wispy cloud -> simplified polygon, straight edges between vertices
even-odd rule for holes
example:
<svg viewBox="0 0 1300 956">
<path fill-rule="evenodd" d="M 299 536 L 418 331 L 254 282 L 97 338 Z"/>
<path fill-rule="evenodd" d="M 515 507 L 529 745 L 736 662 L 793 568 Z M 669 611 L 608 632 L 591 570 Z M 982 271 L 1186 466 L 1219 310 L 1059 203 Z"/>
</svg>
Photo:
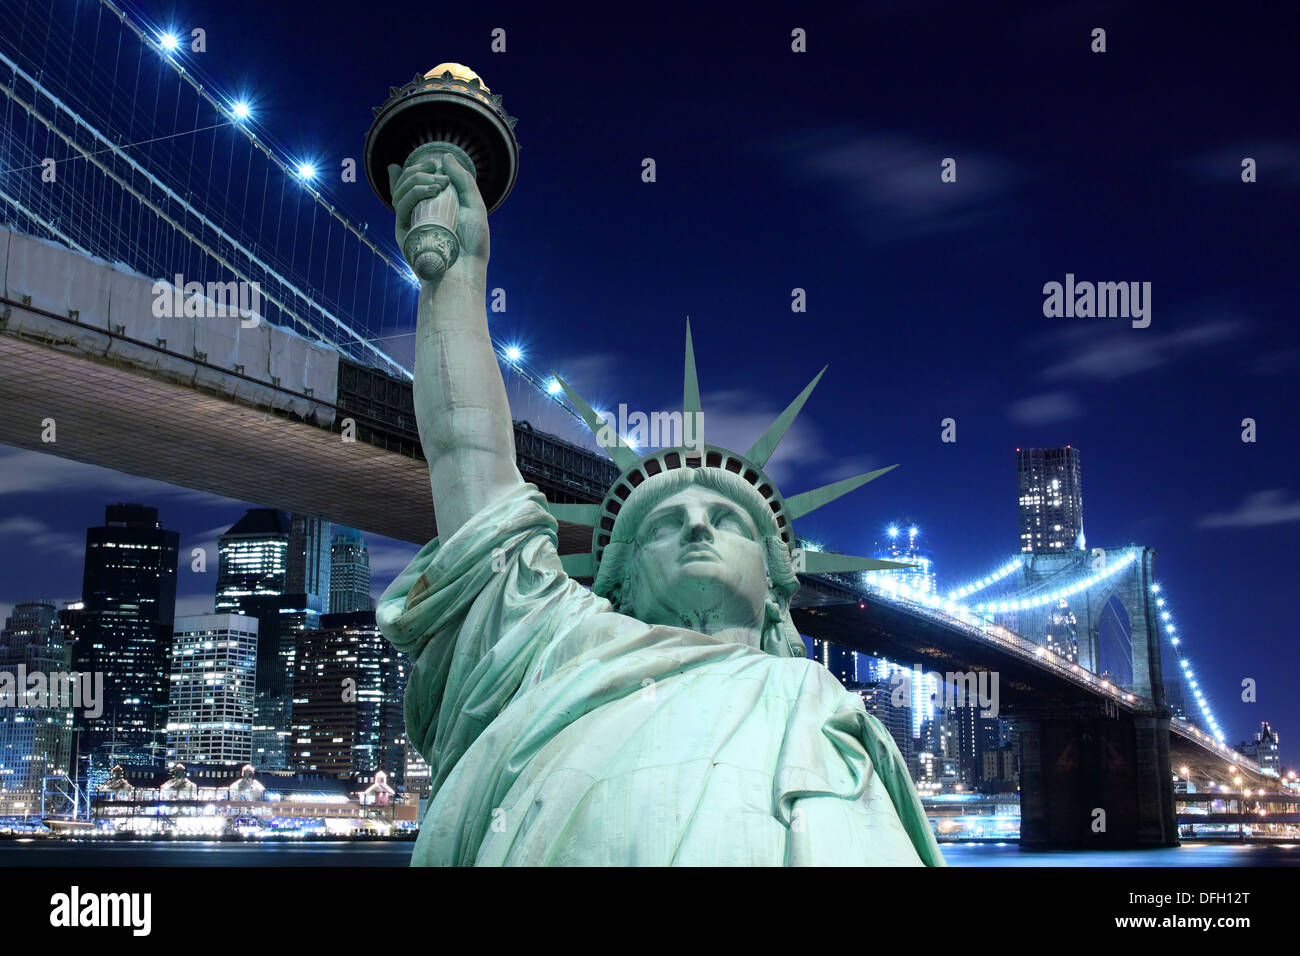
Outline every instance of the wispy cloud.
<svg viewBox="0 0 1300 956">
<path fill-rule="evenodd" d="M 71 558 L 81 562 L 84 555 L 85 536 L 55 530 L 40 520 L 25 516 L 11 516 L 0 521 L 0 546 L 17 553 L 51 555 L 57 558 Z"/>
<path fill-rule="evenodd" d="M 1233 511 L 1206 515 L 1198 521 L 1198 526 L 1205 528 L 1243 527 L 1258 527 L 1300 521 L 1300 500 L 1288 501 L 1289 493 L 1284 489 L 1271 489 L 1252 493 Z"/>
<path fill-rule="evenodd" d="M 869 228 L 863 231 L 878 241 L 891 241 L 899 237 L 917 237 L 987 226 L 993 220 L 1005 218 L 1012 208 L 1006 196 L 1023 177 L 1015 165 L 1003 157 L 962 148 L 959 144 L 928 142 L 906 133 L 862 133 L 859 129 L 817 132 L 792 144 L 789 149 L 797 152 L 801 169 L 816 181 L 839 190 Z M 956 182 L 941 181 L 941 161 L 947 157 L 956 160 Z"/>
<path fill-rule="evenodd" d="M 1072 393 L 1063 391 L 1054 391 L 1024 398 L 1014 403 L 1008 410 L 1008 416 L 1015 423 L 1025 425 L 1045 425 L 1080 417 L 1084 410 L 1082 406 Z"/>
<path fill-rule="evenodd" d="M 125 500 L 153 500 L 165 498 L 173 502 L 181 502 L 213 507 L 230 507 L 239 503 L 227 498 L 105 468 L 30 450 L 5 447 L 0 449 L 0 495 L 41 494 L 56 494 L 62 496 L 83 492 L 90 492 L 103 497 L 119 497 Z"/>
<path fill-rule="evenodd" d="M 1081 380 L 1116 380 L 1169 364 L 1186 354 L 1230 341 L 1243 333 L 1249 326 L 1244 320 L 1225 319 L 1194 325 L 1169 332 L 1092 324 L 1078 325 L 1039 339 L 1035 345 L 1069 357 L 1064 360 L 1044 367 L 1038 377 L 1050 381 Z"/>
</svg>

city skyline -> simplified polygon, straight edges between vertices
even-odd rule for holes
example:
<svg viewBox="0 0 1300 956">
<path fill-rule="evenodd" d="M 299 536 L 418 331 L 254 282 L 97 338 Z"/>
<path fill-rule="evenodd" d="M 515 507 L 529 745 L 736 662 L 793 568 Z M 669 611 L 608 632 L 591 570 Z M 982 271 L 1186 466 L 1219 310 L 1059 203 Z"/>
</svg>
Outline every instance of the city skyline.
<svg viewBox="0 0 1300 956">
<path fill-rule="evenodd" d="M 919 554 L 933 555 L 932 550 L 919 548 L 919 539 L 925 534 L 918 524 L 909 520 L 901 524 L 895 520 L 881 526 L 880 538 L 889 545 L 877 551 L 878 556 L 886 554 L 886 550 L 892 552 L 895 558 Z M 413 555 L 417 549 L 416 545 L 395 541 L 376 535 L 359 532 L 362 542 L 373 555 L 374 542 L 380 542 L 380 550 L 391 549 L 393 571 L 384 574 L 381 580 L 372 582 L 372 602 L 396 573 L 406 566 L 409 558 L 402 555 Z M 219 598 L 219 578 L 214 577 L 212 595 L 207 597 L 203 592 L 190 595 L 183 594 L 179 582 L 186 580 L 184 560 L 181 559 L 178 578 L 176 619 L 184 616 L 220 613 L 220 609 L 214 607 Z M 1249 743 L 1261 722 L 1271 724 L 1275 729 L 1285 725 L 1285 712 L 1280 712 L 1273 717 L 1263 716 L 1252 722 L 1247 720 L 1240 731 L 1231 723 L 1220 717 L 1220 723 L 1227 725 L 1228 734 L 1225 742 L 1234 748 L 1240 743 Z M 966 575 L 946 573 L 938 576 L 934 565 L 927 564 L 924 572 L 928 580 L 933 580 L 937 577 L 939 593 L 943 593 L 959 584 L 969 582 L 977 572 L 973 571 Z M 256 513 L 267 513 L 276 511 L 259 505 L 241 504 L 234 505 L 245 510 L 243 515 L 217 534 L 216 541 Z M 332 525 L 328 537 L 336 545 L 350 534 L 357 533 L 355 529 L 346 529 L 339 525 Z M 206 598 L 211 604 L 206 610 L 192 610 L 183 615 L 180 610 L 183 601 L 196 601 L 201 604 Z M 137 479 L 157 487 L 157 491 L 162 492 L 169 489 L 184 496 L 194 493 L 181 489 L 174 489 L 148 479 Z M 12 611 L 12 603 L 0 602 L 0 621 Z M 226 508 L 228 499 L 219 499 L 215 496 L 205 496 L 211 499 L 214 507 Z M 178 551 L 182 559 L 189 554 L 183 536 Z M 65 462 L 69 466 L 100 471 L 105 470 L 70 462 Z M 842 653 L 855 657 L 868 657 L 858 652 L 843 649 Z M 1281 748 L 1283 766 L 1290 766 L 1285 759 L 1287 748 L 1284 742 Z M 1216 706 L 1216 710 L 1221 714 L 1232 712 L 1228 707 Z M 217 556 L 217 549 L 214 543 L 213 550 L 207 556 L 209 560 Z M 204 578 L 205 574 L 196 572 L 193 577 Z M 835 547 L 838 542 L 826 542 L 828 547 Z M 50 600 L 77 600 L 76 598 L 58 599 L 44 597 Z M 130 476 L 115 473 L 120 477 L 135 480 Z M 159 515 L 163 530 L 169 530 Z M 1288 739 L 1284 730 L 1280 737 L 1284 741 Z M 1171 671 L 1167 660 L 1165 668 L 1166 674 Z M 1172 695 L 1175 687 L 1171 684 L 1167 686 Z M 913 724 L 919 724 L 919 715 L 913 719 Z M 287 521 L 290 516 L 285 511 L 283 520 Z M 1196 721 L 1198 714 L 1192 712 L 1191 717 Z M 295 530 L 299 516 L 294 515 Z M 935 565 L 943 566 L 943 562 L 936 560 Z M 907 514 L 915 514 L 915 509 L 910 509 Z M 820 659 L 825 655 L 819 652 L 816 656 Z M 1219 703 L 1211 698 L 1211 706 Z M 21 600 L 33 600 L 37 598 L 29 597 Z M 286 524 L 285 532 L 287 540 L 288 528 Z M 216 567 L 217 562 L 213 561 L 211 566 Z M 989 572 L 995 569 L 985 568 Z M 902 544 L 903 538 L 908 543 Z M 1075 466 L 1077 474 L 1077 458 Z"/>
</svg>

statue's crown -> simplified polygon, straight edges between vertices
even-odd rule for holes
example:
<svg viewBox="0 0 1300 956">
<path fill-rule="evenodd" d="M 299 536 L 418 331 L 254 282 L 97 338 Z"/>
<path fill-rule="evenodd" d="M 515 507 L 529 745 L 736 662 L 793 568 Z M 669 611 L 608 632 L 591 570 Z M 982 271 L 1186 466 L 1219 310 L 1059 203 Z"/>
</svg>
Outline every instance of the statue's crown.
<svg viewBox="0 0 1300 956">
<path fill-rule="evenodd" d="M 595 578 L 624 503 L 638 487 L 676 469 L 709 468 L 730 472 L 751 485 L 770 511 L 779 535 L 792 554 L 796 548 L 793 522 L 898 466 L 894 465 L 848 478 L 784 499 L 773 480 L 763 470 L 823 375 L 825 366 L 744 454 L 704 443 L 703 420 L 694 351 L 687 319 L 683 397 L 683 429 L 689 421 L 693 442 L 689 445 L 656 449 L 643 457 L 558 375 L 553 375 L 570 402 L 621 471 L 601 504 L 548 504 L 557 520 L 593 527 L 591 552 L 561 556 L 566 572 L 574 578 Z M 805 552 L 800 570 L 808 573 L 849 572 L 910 567 L 903 563 L 825 552 Z"/>
</svg>

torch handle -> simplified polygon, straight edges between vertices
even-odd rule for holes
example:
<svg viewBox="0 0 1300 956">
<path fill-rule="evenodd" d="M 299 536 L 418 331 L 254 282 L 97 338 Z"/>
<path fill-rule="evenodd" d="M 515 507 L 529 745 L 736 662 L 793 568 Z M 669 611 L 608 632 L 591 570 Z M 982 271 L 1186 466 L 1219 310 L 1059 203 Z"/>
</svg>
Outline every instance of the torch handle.
<svg viewBox="0 0 1300 956">
<path fill-rule="evenodd" d="M 403 244 L 403 254 L 420 280 L 431 281 L 439 279 L 458 258 L 460 245 L 456 232 L 458 209 L 458 197 L 454 187 L 449 184 L 436 197 L 418 202 L 412 212 L 409 230 Z"/>
</svg>

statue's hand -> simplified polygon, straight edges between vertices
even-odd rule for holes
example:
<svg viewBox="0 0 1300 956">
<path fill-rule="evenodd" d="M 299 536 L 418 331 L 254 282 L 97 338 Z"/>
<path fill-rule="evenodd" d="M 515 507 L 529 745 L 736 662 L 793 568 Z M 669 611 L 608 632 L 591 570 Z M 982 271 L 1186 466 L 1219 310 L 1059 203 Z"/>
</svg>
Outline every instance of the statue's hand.
<svg viewBox="0 0 1300 956">
<path fill-rule="evenodd" d="M 460 242 L 460 255 L 448 271 L 448 275 L 465 275 L 484 279 L 489 255 L 489 232 L 485 205 L 474 177 L 448 152 L 420 158 L 403 168 L 391 163 L 388 168 L 396 218 L 396 237 L 399 249 L 403 247 L 410 225 L 412 211 L 419 202 L 434 198 L 450 185 L 456 192 L 458 203 L 456 234 Z"/>
</svg>

